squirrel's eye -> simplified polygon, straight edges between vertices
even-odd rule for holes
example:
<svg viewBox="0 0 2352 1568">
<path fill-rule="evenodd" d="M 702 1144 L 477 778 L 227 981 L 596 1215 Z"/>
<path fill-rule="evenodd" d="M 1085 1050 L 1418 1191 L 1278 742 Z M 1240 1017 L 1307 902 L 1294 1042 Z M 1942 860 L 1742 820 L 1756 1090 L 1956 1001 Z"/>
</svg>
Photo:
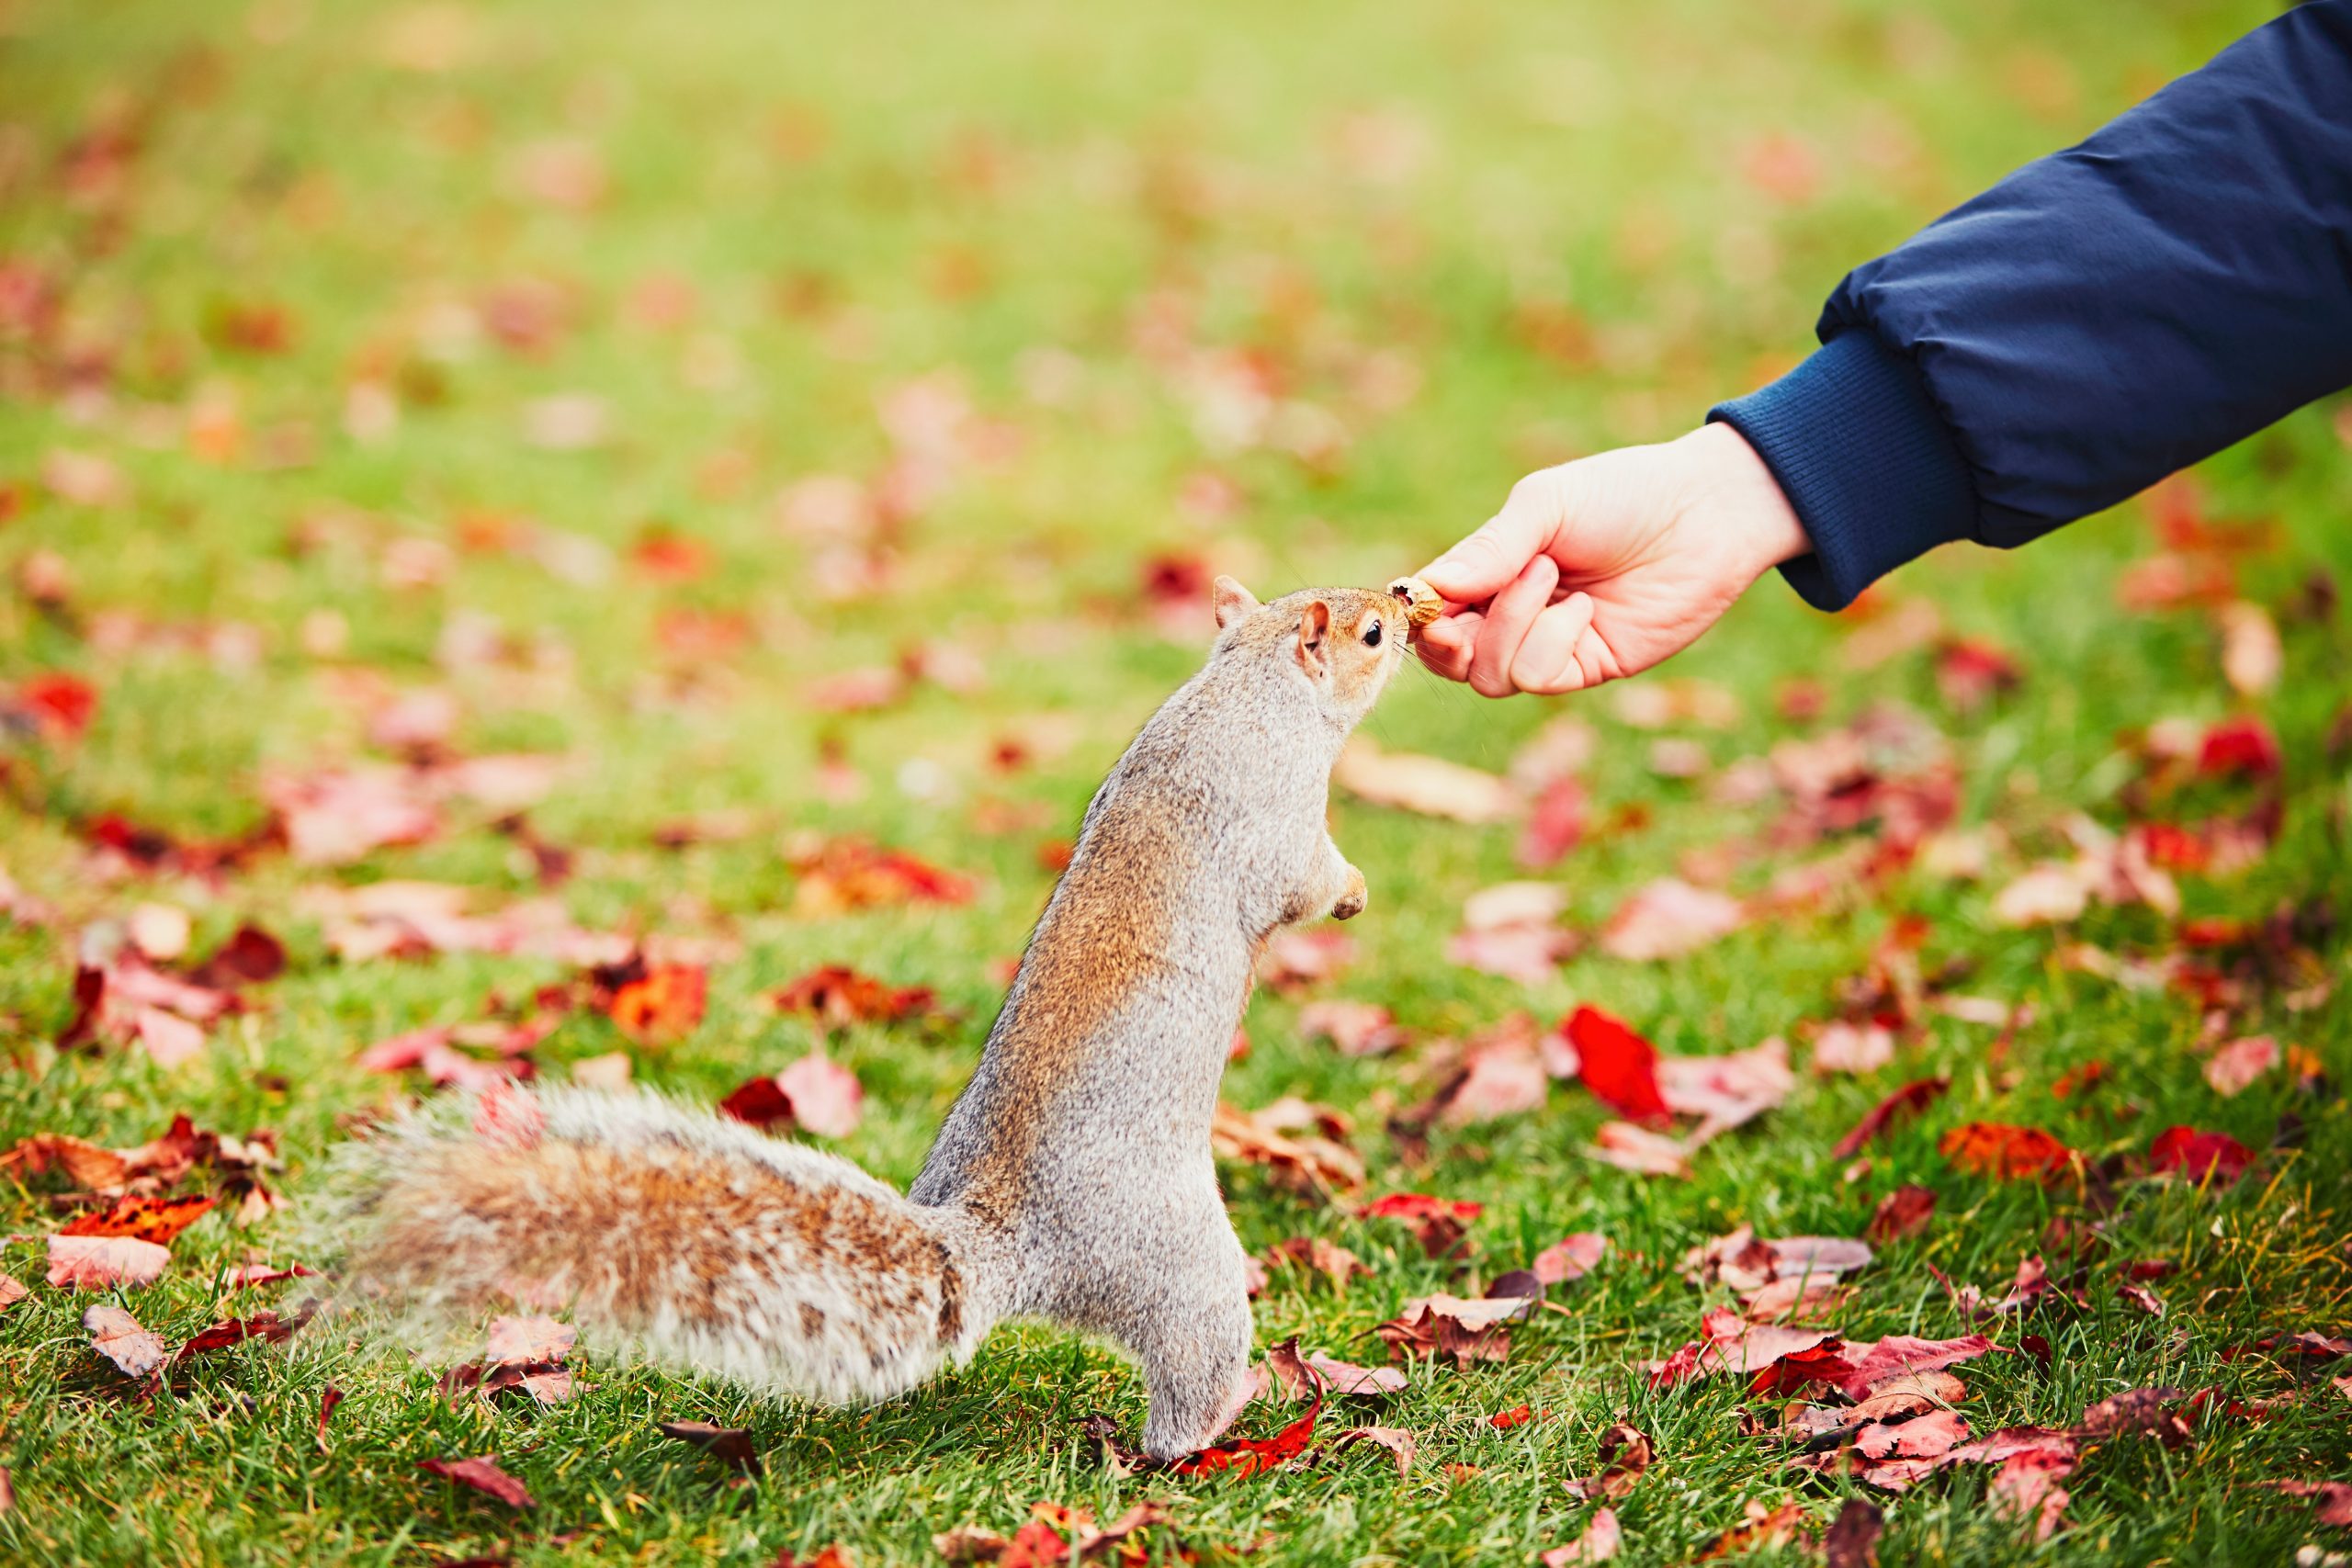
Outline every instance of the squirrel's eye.
<svg viewBox="0 0 2352 1568">
<path fill-rule="evenodd" d="M 1377 647 L 1381 642 L 1383 635 L 1383 624 L 1375 618 L 1363 636 L 1363 642 L 1369 647 Z"/>
</svg>

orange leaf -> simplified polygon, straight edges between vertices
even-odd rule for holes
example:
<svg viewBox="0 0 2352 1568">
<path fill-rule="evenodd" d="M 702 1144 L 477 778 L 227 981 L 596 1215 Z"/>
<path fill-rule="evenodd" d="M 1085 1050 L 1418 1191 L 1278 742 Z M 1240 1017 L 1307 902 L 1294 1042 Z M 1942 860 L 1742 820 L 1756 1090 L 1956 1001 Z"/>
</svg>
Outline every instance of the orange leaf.
<svg viewBox="0 0 2352 1568">
<path fill-rule="evenodd" d="M 1962 1171 L 2002 1179 L 2047 1179 L 2064 1173 L 2075 1160 L 2073 1150 L 2041 1129 L 1987 1122 L 1972 1122 L 1945 1134 L 1938 1151 Z"/>
<path fill-rule="evenodd" d="M 133 1237 L 164 1246 L 216 1205 L 211 1197 L 161 1199 L 132 1195 L 120 1198 L 107 1210 L 83 1214 L 58 1233 L 68 1235 Z"/>
</svg>

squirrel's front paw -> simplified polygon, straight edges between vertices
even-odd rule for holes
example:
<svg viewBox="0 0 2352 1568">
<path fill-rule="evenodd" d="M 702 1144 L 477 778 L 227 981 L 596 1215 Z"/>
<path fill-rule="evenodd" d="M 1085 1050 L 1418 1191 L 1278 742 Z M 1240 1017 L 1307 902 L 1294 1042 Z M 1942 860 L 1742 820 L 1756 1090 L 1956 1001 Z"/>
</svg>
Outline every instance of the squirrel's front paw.
<svg viewBox="0 0 2352 1568">
<path fill-rule="evenodd" d="M 1368 888 L 1362 871 L 1350 864 L 1346 886 L 1330 911 L 1332 919 L 1342 920 L 1349 919 L 1363 912 L 1368 901 Z"/>
</svg>

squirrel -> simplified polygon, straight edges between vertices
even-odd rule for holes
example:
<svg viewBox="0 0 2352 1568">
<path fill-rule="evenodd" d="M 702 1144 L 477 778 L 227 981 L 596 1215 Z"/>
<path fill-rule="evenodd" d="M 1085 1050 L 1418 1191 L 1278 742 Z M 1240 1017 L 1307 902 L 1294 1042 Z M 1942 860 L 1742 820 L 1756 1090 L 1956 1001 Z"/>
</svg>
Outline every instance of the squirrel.
<svg viewBox="0 0 2352 1568">
<path fill-rule="evenodd" d="M 657 1361 L 830 1404 L 886 1400 L 969 1356 L 1000 1320 L 1033 1318 L 1113 1340 L 1138 1363 L 1149 1393 L 1143 1450 L 1174 1460 L 1212 1443 L 1241 1408 L 1253 1338 L 1244 1254 L 1223 1204 L 1209 1143 L 1219 1082 L 1264 943 L 1278 926 L 1364 910 L 1367 884 L 1327 832 L 1329 778 L 1345 739 L 1371 709 L 1434 608 L 1426 587 L 1305 590 L 1261 604 L 1232 578 L 1218 577 L 1212 594 L 1218 632 L 1205 665 L 1155 712 L 1091 798 L 1070 858 L 1035 929 L 973 1077 L 952 1108 L 919 1177 L 904 1196 L 844 1160 L 651 1094 L 504 1088 L 408 1114 L 340 1151 L 337 1196 L 324 1223 L 350 1292 L 444 1318 L 505 1294 L 536 1303 L 562 1300 L 588 1335 Z"/>
</svg>

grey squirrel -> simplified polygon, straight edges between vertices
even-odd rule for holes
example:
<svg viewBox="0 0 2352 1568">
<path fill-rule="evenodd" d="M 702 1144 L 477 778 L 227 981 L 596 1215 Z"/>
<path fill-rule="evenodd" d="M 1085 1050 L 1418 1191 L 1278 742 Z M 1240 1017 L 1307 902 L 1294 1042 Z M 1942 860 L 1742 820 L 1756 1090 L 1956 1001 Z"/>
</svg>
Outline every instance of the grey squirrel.
<svg viewBox="0 0 2352 1568">
<path fill-rule="evenodd" d="M 1031 1317 L 1112 1339 L 1139 1362 L 1150 1396 L 1144 1450 L 1171 1460 L 1210 1443 L 1239 1409 L 1253 1339 L 1243 1254 L 1221 1201 L 1208 1136 L 1222 1073 L 1262 944 L 1280 925 L 1363 910 L 1367 886 L 1325 828 L 1329 774 L 1343 743 L 1391 679 L 1435 598 L 1410 579 L 1387 591 L 1316 588 L 1261 604 L 1228 577 L 1213 590 L 1218 634 L 1206 664 L 1148 719 L 1091 801 L 1071 857 L 1032 936 L 973 1078 L 953 1107 L 918 1179 L 904 1196 L 845 1161 L 650 1094 L 506 1089 L 432 1106 L 345 1147 L 327 1231 L 343 1245 L 345 1287 L 409 1310 L 447 1315 L 505 1295 L 566 1303 L 585 1332 L 659 1361 L 832 1403 L 890 1398 L 971 1353 L 1000 1320 Z"/>
</svg>

